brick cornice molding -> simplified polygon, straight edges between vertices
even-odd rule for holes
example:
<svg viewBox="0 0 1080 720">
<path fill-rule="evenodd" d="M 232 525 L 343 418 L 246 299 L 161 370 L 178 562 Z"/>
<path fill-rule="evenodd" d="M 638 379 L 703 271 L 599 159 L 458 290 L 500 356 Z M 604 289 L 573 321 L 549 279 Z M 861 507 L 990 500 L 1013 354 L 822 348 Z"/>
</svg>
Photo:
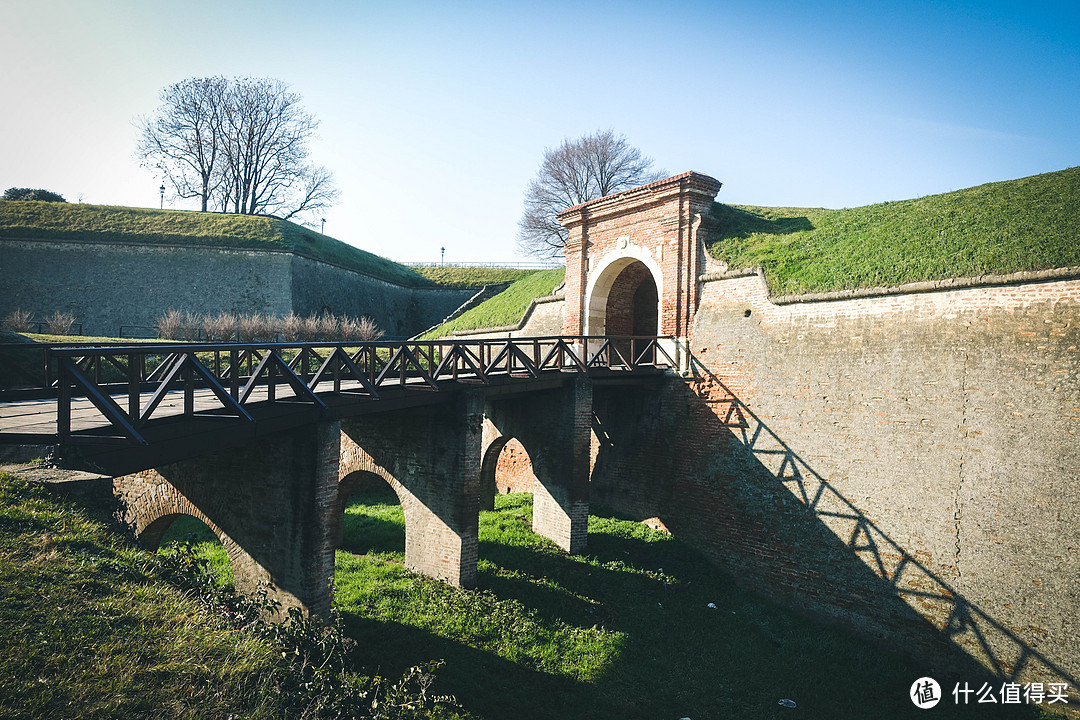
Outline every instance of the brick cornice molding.
<svg viewBox="0 0 1080 720">
<path fill-rule="evenodd" d="M 723 184 L 711 177 L 694 171 L 688 171 L 678 175 L 573 206 L 557 214 L 557 220 L 567 228 L 630 211 L 638 211 L 645 203 L 660 202 L 683 194 L 700 196 L 702 202 L 711 202 Z"/>
</svg>

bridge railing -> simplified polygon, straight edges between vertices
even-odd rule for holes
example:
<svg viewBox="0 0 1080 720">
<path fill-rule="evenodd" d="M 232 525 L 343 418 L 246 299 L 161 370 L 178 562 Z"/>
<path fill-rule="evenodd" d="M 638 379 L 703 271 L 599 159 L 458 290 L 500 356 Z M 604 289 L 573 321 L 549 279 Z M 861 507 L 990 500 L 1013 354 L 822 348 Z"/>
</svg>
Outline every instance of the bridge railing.
<svg viewBox="0 0 1080 720">
<path fill-rule="evenodd" d="M 245 423 L 255 422 L 250 411 L 253 404 L 281 402 L 301 403 L 322 411 L 330 395 L 375 401 L 390 387 L 410 391 L 438 391 L 444 382 L 485 384 L 531 378 L 551 373 L 588 373 L 599 370 L 626 372 L 675 368 L 675 362 L 664 346 L 671 338 L 553 336 L 541 337 L 454 340 L 317 343 L 247 343 L 143 344 L 48 347 L 43 364 L 43 387 L 20 390 L 20 397 L 56 397 L 56 428 L 60 443 L 80 436 L 73 428 L 73 400 L 88 400 L 119 439 L 144 445 L 142 428 L 170 405 L 169 415 L 231 417 Z M 9 391 L 0 391 L 0 401 L 12 398 Z M 101 441 L 100 428 L 90 436 Z"/>
</svg>

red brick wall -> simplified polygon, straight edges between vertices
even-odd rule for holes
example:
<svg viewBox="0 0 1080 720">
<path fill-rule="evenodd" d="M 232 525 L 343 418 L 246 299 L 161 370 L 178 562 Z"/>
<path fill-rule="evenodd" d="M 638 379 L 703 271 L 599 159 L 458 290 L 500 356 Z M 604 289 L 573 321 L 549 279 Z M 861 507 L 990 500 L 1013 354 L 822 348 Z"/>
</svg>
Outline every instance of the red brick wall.
<svg viewBox="0 0 1080 720">
<path fill-rule="evenodd" d="M 720 186 L 713 178 L 690 172 L 575 207 L 560 214 L 558 219 L 568 228 L 569 240 L 564 249 L 567 261 L 566 304 L 563 334 L 581 334 L 589 324 L 590 300 L 586 292 L 590 285 L 611 283 L 611 278 L 604 279 L 605 269 L 615 273 L 621 268 L 610 265 L 612 258 L 633 258 L 650 266 L 659 274 L 660 330 L 663 335 L 687 336 L 697 302 L 697 279 L 704 261 L 697 231 L 702 216 L 707 213 Z M 617 301 L 614 309 L 619 310 L 621 301 Z"/>
</svg>

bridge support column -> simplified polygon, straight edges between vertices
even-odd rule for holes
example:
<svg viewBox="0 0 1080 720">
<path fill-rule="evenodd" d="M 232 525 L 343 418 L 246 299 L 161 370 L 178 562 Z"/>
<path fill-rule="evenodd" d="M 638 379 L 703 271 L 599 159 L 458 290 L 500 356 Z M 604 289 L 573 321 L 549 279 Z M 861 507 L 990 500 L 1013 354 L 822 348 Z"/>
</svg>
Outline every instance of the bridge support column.
<svg viewBox="0 0 1080 720">
<path fill-rule="evenodd" d="M 521 443 L 530 457 L 537 481 L 534 489 L 533 522 L 534 531 L 551 539 L 561 548 L 573 554 L 584 550 L 587 544 L 587 534 L 592 412 L 592 383 L 587 377 L 578 376 L 564 388 L 515 396 L 506 400 L 490 399 L 486 406 L 487 419 L 497 432 L 488 432 L 489 446 L 513 436 Z"/>
<path fill-rule="evenodd" d="M 281 603 L 279 620 L 295 605 L 323 618 L 329 617 L 334 569 L 331 514 L 336 506 L 340 431 L 337 421 L 293 430 L 261 442 L 113 479 L 114 490 L 124 509 L 124 518 L 145 545 L 155 550 L 169 524 L 182 513 L 200 518 L 218 535 L 231 559 L 237 591 L 250 595 L 269 582 L 269 596 Z"/>
<path fill-rule="evenodd" d="M 473 587 L 476 582 L 478 547 L 478 501 L 483 397 L 476 392 L 469 392 L 446 404 L 343 420 L 340 477 L 361 470 L 382 476 L 394 489 L 401 501 L 406 523 L 406 565 L 415 571 L 464 587 Z"/>
</svg>

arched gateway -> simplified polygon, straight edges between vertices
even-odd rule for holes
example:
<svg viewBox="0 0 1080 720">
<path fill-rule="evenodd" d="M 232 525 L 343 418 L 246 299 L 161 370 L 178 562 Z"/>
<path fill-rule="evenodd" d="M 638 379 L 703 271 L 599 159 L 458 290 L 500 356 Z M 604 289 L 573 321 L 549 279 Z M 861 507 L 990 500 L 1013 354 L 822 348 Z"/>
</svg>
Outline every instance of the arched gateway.
<svg viewBox="0 0 1080 720">
<path fill-rule="evenodd" d="M 566 303 L 562 330 L 564 335 L 665 335 L 685 342 L 698 301 L 698 277 L 704 268 L 703 248 L 697 234 L 722 183 L 696 172 L 689 172 L 569 208 L 557 217 L 570 233 L 564 248 L 566 259 Z"/>
</svg>

